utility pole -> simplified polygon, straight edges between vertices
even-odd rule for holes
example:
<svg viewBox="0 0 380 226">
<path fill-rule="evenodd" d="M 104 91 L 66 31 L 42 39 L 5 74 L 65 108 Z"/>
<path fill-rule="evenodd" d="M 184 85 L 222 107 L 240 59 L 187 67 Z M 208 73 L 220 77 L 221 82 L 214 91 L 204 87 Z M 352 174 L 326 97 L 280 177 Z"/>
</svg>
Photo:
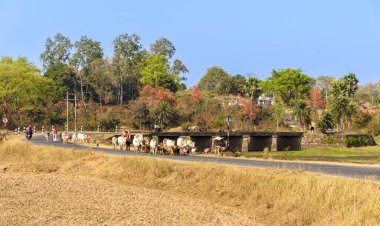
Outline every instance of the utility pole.
<svg viewBox="0 0 380 226">
<path fill-rule="evenodd" d="M 77 101 L 76 94 L 74 94 L 74 118 L 75 116 L 74 125 L 74 132 L 77 132 Z"/>
<path fill-rule="evenodd" d="M 69 94 L 67 91 L 66 96 L 66 101 L 67 99 L 66 103 L 67 117 L 66 131 L 69 131 Z"/>
<path fill-rule="evenodd" d="M 230 115 L 228 115 L 226 119 L 227 125 L 227 150 L 229 153 L 230 149 L 230 123 L 232 120 Z"/>
</svg>

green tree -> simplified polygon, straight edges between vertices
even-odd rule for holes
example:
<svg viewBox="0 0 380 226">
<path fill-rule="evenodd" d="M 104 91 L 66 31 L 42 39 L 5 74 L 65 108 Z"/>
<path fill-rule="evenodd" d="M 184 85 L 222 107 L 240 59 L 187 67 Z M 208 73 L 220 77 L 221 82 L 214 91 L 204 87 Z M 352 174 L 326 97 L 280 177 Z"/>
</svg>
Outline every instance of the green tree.
<svg viewBox="0 0 380 226">
<path fill-rule="evenodd" d="M 92 75 L 88 77 L 88 81 L 94 88 L 94 89 L 98 96 L 100 106 L 103 102 L 105 103 L 107 99 L 108 93 L 109 95 L 111 90 L 112 85 L 111 81 L 112 75 L 112 71 L 111 66 L 107 59 L 97 59 L 92 62 L 90 66 L 91 74 Z"/>
<path fill-rule="evenodd" d="M 304 75 L 300 69 L 295 70 L 290 68 L 284 69 L 279 71 L 273 70 L 272 75 L 267 81 L 263 82 L 263 90 L 268 94 L 273 94 L 277 97 L 280 97 L 283 102 L 284 102 L 286 106 L 293 106 L 295 102 L 301 99 L 304 99 L 310 95 L 311 88 L 311 84 L 313 79 L 305 74 Z"/>
<path fill-rule="evenodd" d="M 75 42 L 76 51 L 73 56 L 72 63 L 77 70 L 77 75 L 79 76 L 80 84 L 80 88 L 82 100 L 84 100 L 84 85 L 91 86 L 91 84 L 88 77 L 91 76 L 91 64 L 95 61 L 103 58 L 103 50 L 100 45 L 100 42 L 90 39 L 86 36 L 82 36 L 79 41 Z"/>
<path fill-rule="evenodd" d="M 152 44 L 150 50 L 151 54 L 156 55 L 162 55 L 166 57 L 167 59 L 171 59 L 173 55 L 174 55 L 176 50 L 174 46 L 168 39 L 164 38 L 161 38 L 157 40 Z"/>
<path fill-rule="evenodd" d="M 355 80 L 352 84 L 351 81 L 352 77 L 350 76 L 349 78 L 345 77 L 343 79 L 337 80 L 332 84 L 331 93 L 330 99 L 331 111 L 335 118 L 340 130 L 343 130 L 346 122 L 349 127 L 349 123 L 353 114 L 354 114 L 355 110 L 356 103 L 353 102 L 351 97 L 354 95 L 357 88 L 355 88 Z"/>
<path fill-rule="evenodd" d="M 168 102 L 164 101 L 163 101 L 159 103 L 157 108 L 155 108 L 153 112 L 156 123 L 157 121 L 160 125 L 164 126 L 167 126 L 170 122 L 172 118 L 173 118 L 175 113 L 174 109 Z"/>
<path fill-rule="evenodd" d="M 0 60 L 0 105 L 6 103 L 7 109 L 7 115 L 10 116 L 11 123 L 19 126 L 25 123 L 30 123 L 34 120 L 44 120 L 44 115 L 52 112 L 51 104 L 56 101 L 55 88 L 51 79 L 42 76 L 39 69 L 25 58 L 21 57 L 15 60 L 10 57 L 5 57 Z"/>
<path fill-rule="evenodd" d="M 316 125 L 323 133 L 327 131 L 328 130 L 333 130 L 335 126 L 334 120 L 332 115 L 331 113 L 326 111 L 327 112 L 323 112 L 322 117 L 317 121 L 317 125 Z"/>
<path fill-rule="evenodd" d="M 125 92 L 126 88 L 130 95 L 126 99 L 134 99 L 137 95 L 139 86 L 138 82 L 140 78 L 140 66 L 146 55 L 146 52 L 142 49 L 142 45 L 140 43 L 140 37 L 135 34 L 130 35 L 126 33 L 118 36 L 113 42 L 113 47 L 114 51 L 112 59 L 112 64 L 113 72 L 117 79 L 118 90 L 117 95 L 117 101 L 120 105 L 124 103 Z"/>
<path fill-rule="evenodd" d="M 69 61 L 71 47 L 73 46 L 69 38 L 64 36 L 60 33 L 57 33 L 52 41 L 50 37 L 46 40 L 45 45 L 45 50 L 40 56 L 41 61 L 43 62 L 43 66 L 45 69 L 51 65 L 60 64 L 67 64 Z"/>
<path fill-rule="evenodd" d="M 240 94 L 243 92 L 243 88 L 246 82 L 246 78 L 243 76 L 239 74 L 238 74 L 234 76 L 230 76 L 229 80 L 230 80 L 229 86 L 229 90 L 228 93 L 233 95 Z"/>
<path fill-rule="evenodd" d="M 271 111 L 271 116 L 272 120 L 276 122 L 276 129 L 278 132 L 280 122 L 283 122 L 285 120 L 286 114 L 285 107 L 282 102 L 283 101 L 279 101 L 275 102 L 270 109 Z"/>
<path fill-rule="evenodd" d="M 219 67 L 214 66 L 214 67 L 208 69 L 205 75 L 203 76 L 198 84 L 198 86 L 200 90 L 205 90 L 213 92 L 221 95 L 224 94 L 224 95 L 229 94 L 229 87 L 230 75 L 221 68 Z"/>
<path fill-rule="evenodd" d="M 165 89 L 172 90 L 170 91 L 175 92 L 181 87 L 180 83 L 180 79 L 178 74 L 171 73 L 169 69 L 169 65 L 167 59 L 162 55 L 150 55 L 142 62 L 141 77 L 140 81 L 143 86 L 148 85 L 154 88 L 158 88 L 161 87 Z"/>
<path fill-rule="evenodd" d="M 358 89 L 358 79 L 357 79 L 355 74 L 349 73 L 349 74 L 343 77 L 344 87 L 344 92 L 346 97 L 350 98 L 354 97 L 356 92 Z"/>
<path fill-rule="evenodd" d="M 244 95 L 248 97 L 253 100 L 257 100 L 263 92 L 260 83 L 262 82 L 258 79 L 252 77 L 247 79 L 243 87 L 243 91 Z"/>
<path fill-rule="evenodd" d="M 307 105 L 306 101 L 302 100 L 298 100 L 295 104 L 295 109 L 294 113 L 297 118 L 300 122 L 303 128 L 303 130 L 305 130 L 305 126 L 307 126 L 311 124 L 312 109 L 311 107 Z"/>
<path fill-rule="evenodd" d="M 47 69 L 44 75 L 46 77 L 50 78 L 53 82 L 56 88 L 56 94 L 58 99 L 64 99 L 67 92 L 72 93 L 76 91 L 77 78 L 74 72 L 70 66 L 62 64 L 53 64 L 55 65 L 50 65 Z"/>
</svg>

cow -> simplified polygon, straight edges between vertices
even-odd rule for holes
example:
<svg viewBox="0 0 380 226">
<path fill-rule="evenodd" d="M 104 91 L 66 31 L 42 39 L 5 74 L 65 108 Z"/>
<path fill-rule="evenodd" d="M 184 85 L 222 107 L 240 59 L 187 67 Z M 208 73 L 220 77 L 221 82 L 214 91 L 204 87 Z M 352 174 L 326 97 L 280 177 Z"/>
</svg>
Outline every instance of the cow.
<svg viewBox="0 0 380 226">
<path fill-rule="evenodd" d="M 175 140 L 170 140 L 172 139 L 165 138 L 163 141 L 163 148 L 164 154 L 167 154 L 172 155 L 176 152 L 175 151 L 179 150 L 177 146 L 176 147 L 176 143 Z"/>
<path fill-rule="evenodd" d="M 113 145 L 113 149 L 115 150 L 118 143 L 117 141 L 118 139 L 118 135 L 117 137 L 116 135 L 112 137 L 111 140 L 111 141 Z"/>
<path fill-rule="evenodd" d="M 78 134 L 77 133 L 73 133 L 71 136 L 71 142 L 76 142 L 78 138 Z M 49 132 L 48 135 L 49 137 Z"/>
<path fill-rule="evenodd" d="M 76 141 L 77 140 L 81 143 L 85 143 L 86 141 L 86 135 L 82 133 L 78 133 L 76 137 Z"/>
<path fill-rule="evenodd" d="M 215 137 L 215 138 L 213 142 L 213 150 L 217 156 L 220 156 L 220 153 L 224 151 L 227 147 L 227 141 L 222 137 L 219 136 Z"/>
<path fill-rule="evenodd" d="M 69 138 L 69 136 L 67 132 L 62 132 L 60 136 L 61 138 L 61 143 L 67 143 Z"/>
<path fill-rule="evenodd" d="M 144 144 L 144 138 L 143 134 L 139 133 L 135 135 L 132 142 L 134 147 L 134 150 L 137 151 L 141 151 L 142 147 Z"/>
<path fill-rule="evenodd" d="M 0 142 L 7 139 L 6 134 L 6 132 L 2 132 L 1 130 L 0 135 Z"/>
<path fill-rule="evenodd" d="M 120 136 L 117 138 L 117 142 L 119 146 L 120 150 L 123 150 L 123 148 L 126 144 L 126 138 L 122 136 Z"/>
<path fill-rule="evenodd" d="M 150 150 L 151 153 L 155 155 L 156 155 L 159 149 L 159 146 L 158 139 L 151 139 L 149 144 Z"/>
<path fill-rule="evenodd" d="M 199 132 L 200 130 L 198 126 L 191 126 L 187 128 L 189 129 L 188 130 L 191 132 Z"/>
<path fill-rule="evenodd" d="M 151 152 L 150 151 L 150 142 L 152 138 L 149 136 L 144 136 L 143 139 L 143 146 L 142 144 L 141 150 L 147 153 Z"/>
<path fill-rule="evenodd" d="M 195 146 L 195 142 L 191 141 L 190 138 L 191 137 L 179 137 L 177 140 L 177 146 L 179 149 L 180 154 L 185 155 L 191 153 L 193 153 L 194 154 L 196 150 Z"/>
</svg>

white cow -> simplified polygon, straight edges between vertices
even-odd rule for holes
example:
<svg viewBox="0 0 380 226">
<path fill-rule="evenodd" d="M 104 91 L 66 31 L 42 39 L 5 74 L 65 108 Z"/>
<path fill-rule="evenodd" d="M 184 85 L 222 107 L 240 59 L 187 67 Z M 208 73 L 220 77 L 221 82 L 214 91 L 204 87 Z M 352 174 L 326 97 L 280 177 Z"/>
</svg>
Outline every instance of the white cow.
<svg viewBox="0 0 380 226">
<path fill-rule="evenodd" d="M 123 148 L 126 144 L 126 138 L 122 136 L 120 136 L 117 138 L 117 142 L 120 148 L 120 150 L 123 150 Z"/>
<path fill-rule="evenodd" d="M 144 144 L 144 139 L 143 134 L 139 133 L 140 134 L 136 134 L 134 137 L 132 142 L 134 147 L 135 147 L 134 150 L 136 151 L 140 151 L 142 147 Z"/>
<path fill-rule="evenodd" d="M 158 148 L 158 140 L 154 139 L 151 139 L 150 142 L 149 146 L 150 148 L 150 152 L 154 154 L 155 155 L 157 154 Z"/>
<path fill-rule="evenodd" d="M 69 138 L 69 136 L 67 132 L 62 132 L 61 135 L 61 142 L 63 143 L 67 143 Z"/>
<path fill-rule="evenodd" d="M 117 136 L 113 136 L 111 140 L 113 145 L 113 149 L 115 150 L 118 143 L 118 141 L 117 143 L 118 137 Z"/>
<path fill-rule="evenodd" d="M 85 143 L 86 139 L 86 135 L 82 133 L 78 133 L 77 136 L 77 140 L 81 143 Z"/>
<path fill-rule="evenodd" d="M 73 133 L 71 136 L 71 140 L 72 142 L 76 142 L 78 137 L 77 138 L 78 134 L 77 133 Z"/>
<path fill-rule="evenodd" d="M 188 154 L 190 153 L 195 154 L 196 150 L 195 146 L 195 142 L 191 141 L 190 137 L 179 137 L 177 140 L 177 145 L 180 150 L 180 153 L 183 154 Z"/>
</svg>

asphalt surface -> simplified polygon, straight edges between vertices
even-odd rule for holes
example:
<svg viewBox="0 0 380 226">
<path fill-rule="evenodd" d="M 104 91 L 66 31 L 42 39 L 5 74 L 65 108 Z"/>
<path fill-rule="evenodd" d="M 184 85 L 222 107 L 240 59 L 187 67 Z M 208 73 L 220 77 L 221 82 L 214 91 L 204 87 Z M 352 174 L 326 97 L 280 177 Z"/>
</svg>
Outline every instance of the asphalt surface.
<svg viewBox="0 0 380 226">
<path fill-rule="evenodd" d="M 223 164 L 242 166 L 266 168 L 287 169 L 296 169 L 311 172 L 315 172 L 329 175 L 347 177 L 360 179 L 364 178 L 368 178 L 376 180 L 380 180 L 380 167 L 360 166 L 333 164 L 314 163 L 294 162 L 265 161 L 227 158 L 222 158 L 198 156 L 181 156 L 159 155 L 155 155 L 144 153 L 137 153 L 130 151 L 124 151 L 94 147 L 88 147 L 73 143 L 67 143 L 53 142 L 51 135 L 48 143 L 42 135 L 32 137 L 31 142 L 35 144 L 47 145 L 70 148 L 70 149 L 83 150 L 91 148 L 92 150 L 109 154 L 117 155 L 138 156 L 146 156 L 162 159 L 168 159 L 181 161 L 202 162 L 209 162 Z"/>
</svg>

